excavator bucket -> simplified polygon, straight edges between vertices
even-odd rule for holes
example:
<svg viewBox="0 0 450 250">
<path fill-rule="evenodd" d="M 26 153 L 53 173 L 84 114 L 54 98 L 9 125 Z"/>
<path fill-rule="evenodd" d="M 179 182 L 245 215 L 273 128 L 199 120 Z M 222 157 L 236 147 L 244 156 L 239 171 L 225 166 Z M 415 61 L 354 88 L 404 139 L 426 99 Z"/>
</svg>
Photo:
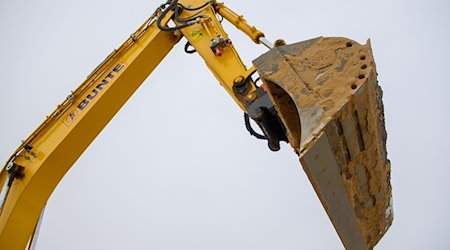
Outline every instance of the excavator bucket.
<svg viewBox="0 0 450 250">
<path fill-rule="evenodd" d="M 253 63 L 265 85 L 270 97 L 283 124 L 290 144 L 298 154 L 302 165 L 320 200 L 346 249 L 372 249 L 385 233 L 392 223 L 393 217 L 390 178 L 390 162 L 387 158 L 382 91 L 377 81 L 377 75 L 370 44 L 361 45 L 347 38 L 319 38 L 277 47 L 257 58 Z"/>
</svg>

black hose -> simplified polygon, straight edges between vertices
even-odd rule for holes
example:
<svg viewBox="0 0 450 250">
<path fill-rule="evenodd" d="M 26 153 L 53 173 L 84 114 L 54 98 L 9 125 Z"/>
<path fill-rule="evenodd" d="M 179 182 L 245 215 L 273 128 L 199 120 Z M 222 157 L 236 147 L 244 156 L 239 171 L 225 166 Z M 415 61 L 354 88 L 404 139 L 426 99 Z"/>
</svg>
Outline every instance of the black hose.
<svg viewBox="0 0 450 250">
<path fill-rule="evenodd" d="M 193 11 L 201 9 L 208 5 L 211 2 L 209 1 L 198 7 L 192 8 L 187 7 L 181 4 L 178 4 L 178 0 L 173 0 L 168 7 L 164 10 L 159 18 L 158 17 L 157 24 L 158 28 L 163 31 L 175 31 L 192 25 L 196 22 L 193 22 L 199 17 L 195 17 L 198 13 L 194 15 L 189 18 L 183 19 L 185 18 L 180 18 L 179 16 L 184 9 L 186 10 Z M 169 10 L 172 10 L 170 9 L 174 9 L 175 13 L 175 18 L 178 22 L 182 22 L 183 24 L 173 27 L 166 27 L 161 24 L 162 19 L 165 17 Z"/>
<path fill-rule="evenodd" d="M 189 26 L 193 24 L 194 23 L 186 23 L 178 26 L 172 27 L 166 27 L 161 24 L 162 19 L 165 17 L 169 10 L 173 9 L 177 4 L 178 0 L 175 0 L 171 2 L 171 3 L 162 13 L 160 17 L 158 18 L 157 23 L 158 28 L 163 31 L 175 31 Z M 175 11 L 177 11 L 176 9 Z"/>
<path fill-rule="evenodd" d="M 185 9 L 191 11 L 193 11 L 201 9 L 208 5 L 210 2 L 211 1 L 208 1 L 206 2 L 202 5 L 194 8 L 190 8 L 182 5 L 180 4 L 178 5 L 180 5 Z"/>
<path fill-rule="evenodd" d="M 196 20 L 198 18 L 205 17 L 204 15 L 198 16 L 197 15 L 203 11 L 200 11 L 194 14 L 187 18 L 181 18 L 179 17 L 182 12 L 184 9 L 185 8 L 181 5 L 177 5 L 177 7 L 174 15 L 177 22 L 184 23 Z"/>
<path fill-rule="evenodd" d="M 189 49 L 190 46 L 192 46 L 188 40 L 184 47 L 184 51 L 189 54 L 192 54 L 196 52 L 196 49 L 194 48 L 190 50 Z"/>
<path fill-rule="evenodd" d="M 196 19 L 195 15 L 199 14 L 198 13 L 193 15 L 188 18 L 181 18 L 179 17 L 181 13 L 182 13 L 184 9 L 183 5 L 178 4 L 175 9 L 175 14 L 174 12 L 175 19 L 177 22 L 184 23 L 192 21 Z"/>
<path fill-rule="evenodd" d="M 245 123 L 246 128 L 250 134 L 258 139 L 267 140 L 267 137 L 258 133 L 251 127 L 249 115 L 246 113 L 244 113 L 244 117 Z"/>
</svg>

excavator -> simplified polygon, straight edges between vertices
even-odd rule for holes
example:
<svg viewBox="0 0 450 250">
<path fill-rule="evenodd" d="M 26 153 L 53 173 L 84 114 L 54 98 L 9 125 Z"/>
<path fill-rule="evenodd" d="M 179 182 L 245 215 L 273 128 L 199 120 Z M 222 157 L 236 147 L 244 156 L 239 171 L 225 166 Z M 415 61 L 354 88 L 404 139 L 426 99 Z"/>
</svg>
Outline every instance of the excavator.
<svg viewBox="0 0 450 250">
<path fill-rule="evenodd" d="M 117 49 L 112 52 L 87 78 L 76 90 L 71 93 L 17 149 L 6 162 L 0 173 L 0 250 L 32 249 L 42 211 L 53 190 L 83 152 L 163 59 L 182 38 L 187 40 L 184 48 L 187 53 L 200 55 L 211 72 L 244 113 L 245 126 L 251 135 L 266 142 L 271 151 L 280 150 L 280 142 L 287 142 L 296 154 L 342 243 L 346 249 L 373 249 L 390 227 L 393 220 L 392 195 L 390 181 L 390 162 L 387 157 L 386 138 L 382 92 L 378 82 L 370 41 L 363 45 L 347 38 L 331 37 L 320 37 L 288 45 L 281 39 L 271 43 L 260 30 L 248 24 L 246 20 L 225 5 L 214 0 L 169 0 L 159 6 L 143 24 Z M 266 46 L 268 51 L 252 61 L 252 66 L 247 68 L 241 60 L 230 38 L 221 25 L 223 20 L 228 21 L 257 44 Z M 257 124 L 259 132 L 253 128 Z"/>
</svg>

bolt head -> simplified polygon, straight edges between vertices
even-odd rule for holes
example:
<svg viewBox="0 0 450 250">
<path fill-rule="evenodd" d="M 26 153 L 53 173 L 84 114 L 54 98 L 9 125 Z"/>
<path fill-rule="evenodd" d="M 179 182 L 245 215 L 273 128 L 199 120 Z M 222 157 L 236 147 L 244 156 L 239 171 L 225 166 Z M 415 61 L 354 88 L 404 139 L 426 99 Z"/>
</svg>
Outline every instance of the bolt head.
<svg viewBox="0 0 450 250">
<path fill-rule="evenodd" d="M 15 163 L 14 165 L 14 162 L 9 162 L 6 167 L 7 172 L 8 171 L 11 171 L 14 167 Z"/>
<path fill-rule="evenodd" d="M 253 93 L 249 93 L 246 97 L 247 101 L 252 101 L 256 99 L 256 95 Z"/>
</svg>

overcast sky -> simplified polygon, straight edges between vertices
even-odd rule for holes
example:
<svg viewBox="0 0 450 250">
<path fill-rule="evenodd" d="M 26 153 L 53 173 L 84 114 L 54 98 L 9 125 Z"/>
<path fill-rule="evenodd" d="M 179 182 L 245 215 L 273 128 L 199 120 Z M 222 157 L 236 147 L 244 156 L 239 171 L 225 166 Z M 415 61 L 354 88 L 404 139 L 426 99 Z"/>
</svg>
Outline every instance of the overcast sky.
<svg viewBox="0 0 450 250">
<path fill-rule="evenodd" d="M 61 182 L 48 202 L 37 250 L 122 249 L 205 249 L 342 249 L 342 245 L 295 155 L 285 143 L 279 153 L 270 152 L 265 143 L 250 137 L 245 129 L 241 112 L 213 77 L 198 55 L 188 55 L 183 52 L 183 40 L 160 65 L 86 151 Z M 226 4 L 264 32 L 269 40 L 284 38 L 289 44 L 320 36 L 345 36 L 362 43 L 371 38 L 380 84 L 384 91 L 388 155 L 391 161 L 395 216 L 393 225 L 376 249 L 450 249 L 450 187 L 449 176 L 450 108 L 448 67 L 450 55 L 450 2 L 445 0 L 423 1 L 294 1 L 249 1 L 227 0 Z M 108 0 L 50 1 L 0 0 L 0 159 L 6 160 L 16 148 L 54 109 L 113 49 L 118 47 L 154 10 L 162 1 L 126 1 Z M 265 51 L 264 47 L 254 44 L 227 24 L 228 32 L 246 64 Z"/>
</svg>

